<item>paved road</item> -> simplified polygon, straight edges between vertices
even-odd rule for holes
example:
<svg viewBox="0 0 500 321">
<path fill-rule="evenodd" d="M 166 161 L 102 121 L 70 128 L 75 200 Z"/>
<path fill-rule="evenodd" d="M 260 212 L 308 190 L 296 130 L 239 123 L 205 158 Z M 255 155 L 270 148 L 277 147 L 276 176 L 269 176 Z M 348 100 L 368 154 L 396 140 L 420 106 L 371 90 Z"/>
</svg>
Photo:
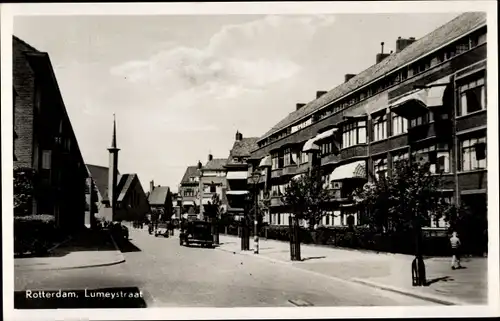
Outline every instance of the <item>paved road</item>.
<svg viewBox="0 0 500 321">
<path fill-rule="evenodd" d="M 373 306 L 432 305 L 432 303 L 397 294 L 374 289 L 361 285 L 342 282 L 322 276 L 309 273 L 290 266 L 261 259 L 212 249 L 179 246 L 177 235 L 172 238 L 156 238 L 145 232 L 131 229 L 131 244 L 123 249 L 126 263 L 113 266 L 63 271 L 36 271 L 16 273 L 16 289 L 65 289 L 107 287 L 137 287 L 143 292 L 148 307 L 292 307 L 291 300 L 299 304 L 318 306 Z"/>
</svg>

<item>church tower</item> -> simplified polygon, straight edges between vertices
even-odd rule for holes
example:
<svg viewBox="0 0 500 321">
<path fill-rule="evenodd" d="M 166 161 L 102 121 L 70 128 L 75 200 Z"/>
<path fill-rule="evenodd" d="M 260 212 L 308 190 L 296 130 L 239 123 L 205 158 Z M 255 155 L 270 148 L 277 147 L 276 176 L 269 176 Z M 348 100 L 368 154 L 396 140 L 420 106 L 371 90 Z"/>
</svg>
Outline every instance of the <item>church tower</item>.
<svg viewBox="0 0 500 321">
<path fill-rule="evenodd" d="M 115 116 L 113 113 L 113 133 L 111 146 L 112 147 L 108 148 L 109 154 L 109 159 L 108 182 L 108 197 L 112 211 L 113 219 L 114 221 L 115 214 L 117 195 L 116 186 L 117 188 L 118 168 L 118 153 L 120 149 L 117 148 L 116 139 L 116 123 Z"/>
</svg>

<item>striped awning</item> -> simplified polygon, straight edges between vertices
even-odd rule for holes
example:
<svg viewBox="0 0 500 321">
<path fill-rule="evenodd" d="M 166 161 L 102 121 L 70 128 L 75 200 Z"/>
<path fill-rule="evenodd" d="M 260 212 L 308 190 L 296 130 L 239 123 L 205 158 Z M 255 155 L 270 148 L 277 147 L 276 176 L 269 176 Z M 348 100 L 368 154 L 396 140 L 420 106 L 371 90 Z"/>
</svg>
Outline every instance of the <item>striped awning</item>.
<svg viewBox="0 0 500 321">
<path fill-rule="evenodd" d="M 366 178 L 366 168 L 365 161 L 356 161 L 358 162 L 347 163 L 349 164 L 342 165 L 336 168 L 335 169 L 330 176 L 330 181 L 334 181 L 346 179 L 351 178 Z"/>
<path fill-rule="evenodd" d="M 191 206 L 195 204 L 195 202 L 193 201 L 183 201 L 183 206 Z"/>
<path fill-rule="evenodd" d="M 259 168 L 270 167 L 272 166 L 271 157 L 271 156 L 267 155 L 269 156 L 264 157 L 260 162 L 259 164 Z"/>
<path fill-rule="evenodd" d="M 231 180 L 239 180 L 244 179 L 245 181 L 248 177 L 248 172 L 246 171 L 228 171 L 226 177 L 226 179 Z"/>
</svg>

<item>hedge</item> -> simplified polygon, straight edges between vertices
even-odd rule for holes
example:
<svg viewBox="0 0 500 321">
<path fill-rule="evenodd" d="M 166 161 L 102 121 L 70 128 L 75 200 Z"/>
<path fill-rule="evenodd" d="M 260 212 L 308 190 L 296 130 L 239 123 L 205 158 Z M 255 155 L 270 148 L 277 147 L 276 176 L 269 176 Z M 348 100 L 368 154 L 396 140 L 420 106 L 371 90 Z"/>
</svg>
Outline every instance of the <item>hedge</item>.
<svg viewBox="0 0 500 321">
<path fill-rule="evenodd" d="M 414 254 L 415 244 L 415 239 L 412 233 L 386 234 L 376 233 L 366 228 L 356 227 L 353 231 L 346 227 L 338 227 L 334 228 L 319 228 L 313 231 L 303 228 L 300 229 L 300 239 L 302 244 L 310 244 L 337 247 L 350 248 L 383 252 L 409 254 Z M 422 247 L 423 255 L 430 256 L 446 256 L 451 255 L 448 234 L 441 236 L 424 236 L 422 242 Z M 265 226 L 260 229 L 259 236 L 281 241 L 289 241 L 289 226 Z M 482 255 L 482 247 L 476 244 L 463 247 L 464 254 Z M 237 225 L 232 225 L 227 227 L 227 234 L 232 235 L 239 235 Z M 224 234 L 225 230 L 223 226 L 219 231 Z"/>
<path fill-rule="evenodd" d="M 15 255 L 32 254 L 45 254 L 47 250 L 58 242 L 64 240 L 66 233 L 62 230 L 56 227 L 54 217 L 53 215 L 36 215 L 18 216 L 14 217 L 14 251 Z"/>
</svg>

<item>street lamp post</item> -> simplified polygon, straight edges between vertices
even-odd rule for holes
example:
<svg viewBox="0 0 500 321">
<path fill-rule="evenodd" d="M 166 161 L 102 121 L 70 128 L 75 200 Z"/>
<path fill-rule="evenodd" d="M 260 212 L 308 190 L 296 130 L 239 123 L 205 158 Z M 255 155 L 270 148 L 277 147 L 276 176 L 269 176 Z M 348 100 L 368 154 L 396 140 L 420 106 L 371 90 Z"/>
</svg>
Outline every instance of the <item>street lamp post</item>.
<svg viewBox="0 0 500 321">
<path fill-rule="evenodd" d="M 253 172 L 252 177 L 254 197 L 254 254 L 259 254 L 259 238 L 258 219 L 258 185 L 260 178 L 260 173 L 256 172 Z"/>
</svg>

